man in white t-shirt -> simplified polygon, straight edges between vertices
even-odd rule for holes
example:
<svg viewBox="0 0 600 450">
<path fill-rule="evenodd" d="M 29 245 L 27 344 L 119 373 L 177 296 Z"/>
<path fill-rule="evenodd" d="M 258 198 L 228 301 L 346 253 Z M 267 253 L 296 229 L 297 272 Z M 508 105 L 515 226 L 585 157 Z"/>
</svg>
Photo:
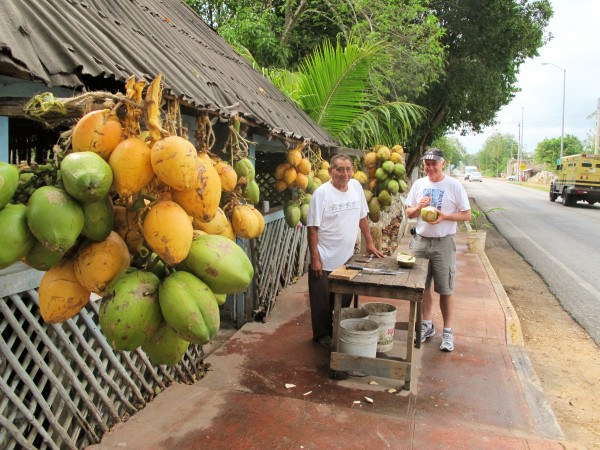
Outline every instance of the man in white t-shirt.
<svg viewBox="0 0 600 450">
<path fill-rule="evenodd" d="M 440 307 L 443 319 L 443 331 L 440 349 L 449 352 L 454 351 L 454 340 L 452 330 L 454 310 L 454 286 L 456 266 L 456 253 L 455 236 L 458 222 L 469 221 L 471 217 L 471 208 L 465 189 L 459 181 L 443 174 L 445 163 L 442 150 L 431 148 L 423 155 L 425 177 L 418 179 L 411 187 L 406 200 L 408 218 L 417 218 L 416 232 L 409 246 L 415 256 L 429 259 L 426 283 L 423 298 L 422 342 L 435 336 L 435 328 L 432 322 L 433 301 L 432 286 L 433 280 L 433 290 L 440 295 Z M 434 206 L 438 215 L 436 220 L 429 223 L 421 218 L 421 210 L 428 206 Z"/>
<path fill-rule="evenodd" d="M 322 185 L 313 193 L 310 203 L 307 222 L 308 241 L 311 260 L 309 270 L 309 291 L 313 336 L 313 340 L 325 346 L 331 346 L 333 297 L 329 292 L 328 275 L 347 261 L 354 253 L 355 244 L 359 229 L 363 234 L 368 252 L 378 257 L 384 256 L 374 245 L 367 219 L 368 208 L 363 189 L 359 182 L 352 178 L 353 174 L 352 160 L 347 155 L 334 155 L 331 160 L 329 171 L 331 179 Z M 345 296 L 343 303 L 343 307 L 349 307 L 352 296 Z"/>
</svg>

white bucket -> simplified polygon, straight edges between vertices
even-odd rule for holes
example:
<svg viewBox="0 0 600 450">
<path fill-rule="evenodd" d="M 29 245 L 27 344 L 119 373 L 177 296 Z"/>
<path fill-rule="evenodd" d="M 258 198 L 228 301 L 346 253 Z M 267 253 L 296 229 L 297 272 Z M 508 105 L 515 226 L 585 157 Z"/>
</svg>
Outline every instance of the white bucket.
<svg viewBox="0 0 600 450">
<path fill-rule="evenodd" d="M 379 324 L 368 319 L 345 319 L 340 322 L 339 333 L 339 348 L 340 352 L 357 356 L 376 357 L 378 335 L 379 331 Z"/>
<path fill-rule="evenodd" d="M 367 303 L 362 306 L 369 314 L 369 319 L 375 322 L 379 325 L 379 333 L 377 351 L 382 353 L 389 352 L 393 347 L 393 340 L 395 331 L 396 317 L 396 307 L 390 304 L 384 303 Z"/>
<path fill-rule="evenodd" d="M 347 308 L 341 308 L 340 320 L 353 319 L 369 319 L 369 313 L 363 308 L 355 308 L 349 307 Z"/>
</svg>

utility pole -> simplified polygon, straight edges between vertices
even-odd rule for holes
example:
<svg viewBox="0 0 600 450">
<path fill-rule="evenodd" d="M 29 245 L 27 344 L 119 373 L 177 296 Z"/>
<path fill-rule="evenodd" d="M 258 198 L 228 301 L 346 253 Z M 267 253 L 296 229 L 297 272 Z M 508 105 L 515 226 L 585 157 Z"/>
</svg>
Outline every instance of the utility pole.
<svg viewBox="0 0 600 450">
<path fill-rule="evenodd" d="M 597 108 L 597 124 L 595 140 L 595 150 L 594 152 L 596 155 L 599 154 L 600 140 L 600 98 L 598 99 Z"/>
<path fill-rule="evenodd" d="M 522 136 L 521 129 L 521 125 L 519 122 L 518 127 L 519 131 L 518 132 L 518 145 L 517 166 L 517 181 L 520 182 L 521 180 L 520 171 L 522 170 L 520 169 L 521 163 L 521 146 L 522 141 L 521 136 Z"/>
</svg>

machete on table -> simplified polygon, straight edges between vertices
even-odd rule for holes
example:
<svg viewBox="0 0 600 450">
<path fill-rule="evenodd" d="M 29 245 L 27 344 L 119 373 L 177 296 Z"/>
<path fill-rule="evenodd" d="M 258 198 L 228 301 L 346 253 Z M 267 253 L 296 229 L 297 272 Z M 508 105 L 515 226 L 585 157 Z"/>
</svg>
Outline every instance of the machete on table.
<svg viewBox="0 0 600 450">
<path fill-rule="evenodd" d="M 393 270 L 377 268 L 369 268 L 357 265 L 351 264 L 346 264 L 346 269 L 350 269 L 359 270 L 366 274 L 392 275 L 397 275 L 405 273 L 405 272 L 397 270 Z"/>
</svg>

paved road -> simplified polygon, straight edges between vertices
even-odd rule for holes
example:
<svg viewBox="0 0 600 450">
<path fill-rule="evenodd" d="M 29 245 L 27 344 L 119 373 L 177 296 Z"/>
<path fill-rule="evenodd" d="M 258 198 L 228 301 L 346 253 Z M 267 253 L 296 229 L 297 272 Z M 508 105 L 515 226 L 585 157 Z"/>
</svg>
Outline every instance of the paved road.
<svg viewBox="0 0 600 450">
<path fill-rule="evenodd" d="M 548 193 L 521 186 L 516 183 L 485 178 L 482 183 L 474 183 L 464 182 L 468 195 L 474 199 L 479 208 L 485 211 L 498 207 L 504 209 L 488 214 L 488 218 L 505 238 L 543 278 L 553 293 L 565 308 L 580 325 L 584 327 L 597 344 L 600 345 L 600 203 L 592 206 L 580 201 L 576 207 L 566 207 L 561 204 L 560 199 L 553 203 L 549 201 Z"/>
</svg>

